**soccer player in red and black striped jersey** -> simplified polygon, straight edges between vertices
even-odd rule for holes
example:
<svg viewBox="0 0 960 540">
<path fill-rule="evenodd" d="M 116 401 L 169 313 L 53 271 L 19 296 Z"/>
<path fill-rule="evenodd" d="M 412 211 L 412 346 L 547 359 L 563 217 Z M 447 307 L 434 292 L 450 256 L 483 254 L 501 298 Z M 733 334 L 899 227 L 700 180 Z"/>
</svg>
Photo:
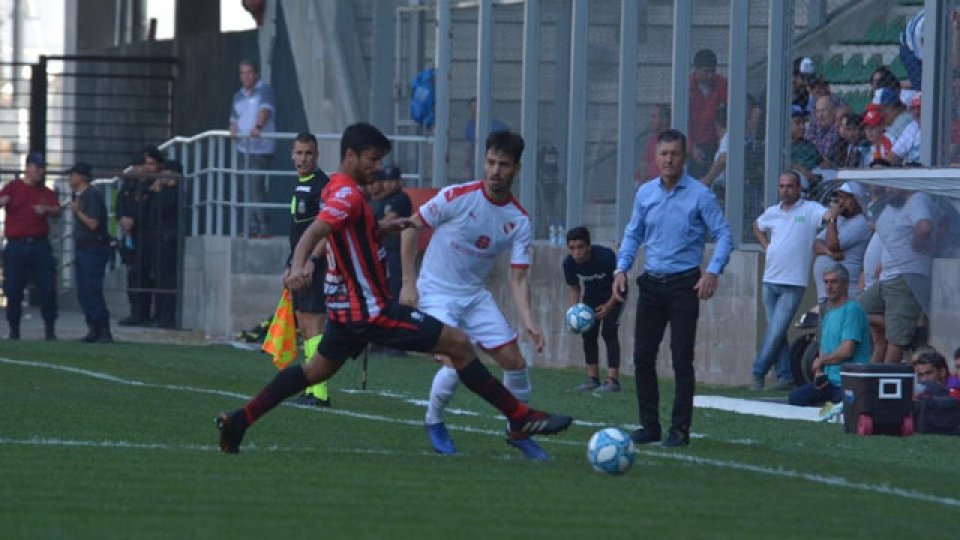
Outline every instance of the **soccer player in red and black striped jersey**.
<svg viewBox="0 0 960 540">
<path fill-rule="evenodd" d="M 373 181 L 383 158 L 392 149 L 389 140 L 375 127 L 365 122 L 346 127 L 341 140 L 341 164 L 322 194 L 323 208 L 297 244 L 287 285 L 296 290 L 309 283 L 315 269 L 309 255 L 323 238 L 328 240 L 326 285 L 328 317 L 323 338 L 311 363 L 294 365 L 283 370 L 256 396 L 240 409 L 220 414 L 216 419 L 222 452 L 236 453 L 248 427 L 284 400 L 310 385 L 325 381 L 334 375 L 348 358 L 356 356 L 370 343 L 403 350 L 447 355 L 464 385 L 494 406 L 508 418 L 511 438 L 522 439 L 534 434 L 553 434 L 565 430 L 572 421 L 571 417 L 534 410 L 516 399 L 481 363 L 466 335 L 419 310 L 399 303 L 390 296 L 383 259 L 382 234 L 395 233 L 412 225 L 410 218 L 399 218 L 378 223 L 360 187 Z"/>
</svg>

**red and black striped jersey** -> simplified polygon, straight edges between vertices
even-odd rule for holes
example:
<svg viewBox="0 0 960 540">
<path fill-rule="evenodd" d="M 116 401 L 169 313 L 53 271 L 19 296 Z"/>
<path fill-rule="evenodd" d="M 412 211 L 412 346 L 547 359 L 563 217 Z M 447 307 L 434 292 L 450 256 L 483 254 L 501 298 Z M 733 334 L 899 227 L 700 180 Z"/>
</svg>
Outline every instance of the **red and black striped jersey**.
<svg viewBox="0 0 960 540">
<path fill-rule="evenodd" d="M 316 219 L 324 221 L 332 227 L 333 231 L 329 236 L 327 255 L 328 267 L 325 281 L 328 315 L 331 320 L 342 323 L 365 323 L 378 316 L 391 299 L 384 265 L 385 251 L 382 246 L 378 225 L 372 208 L 356 181 L 348 175 L 335 172 L 321 194 L 323 206 Z"/>
</svg>

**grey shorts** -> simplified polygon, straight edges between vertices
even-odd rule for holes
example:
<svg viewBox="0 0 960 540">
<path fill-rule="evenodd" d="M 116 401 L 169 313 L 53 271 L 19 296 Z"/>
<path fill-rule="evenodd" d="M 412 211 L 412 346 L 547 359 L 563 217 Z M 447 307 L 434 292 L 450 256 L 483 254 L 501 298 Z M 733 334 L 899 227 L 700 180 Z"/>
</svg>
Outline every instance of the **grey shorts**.
<svg viewBox="0 0 960 540">
<path fill-rule="evenodd" d="M 903 347 L 909 346 L 913 338 L 922 310 L 904 276 L 898 276 L 890 280 L 876 282 L 859 296 L 858 301 L 868 314 L 883 314 L 885 322 L 885 336 L 887 341 Z"/>
</svg>

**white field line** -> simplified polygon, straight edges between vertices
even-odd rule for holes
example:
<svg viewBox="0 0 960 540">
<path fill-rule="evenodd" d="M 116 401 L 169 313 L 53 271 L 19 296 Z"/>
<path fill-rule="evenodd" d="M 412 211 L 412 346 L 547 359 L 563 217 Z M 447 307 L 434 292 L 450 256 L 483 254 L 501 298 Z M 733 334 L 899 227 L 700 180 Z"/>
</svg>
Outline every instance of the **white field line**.
<svg viewBox="0 0 960 540">
<path fill-rule="evenodd" d="M 117 441 L 109 440 L 83 440 L 35 437 L 20 439 L 0 437 L 0 445 L 23 446 L 47 446 L 85 448 L 154 450 L 175 451 L 186 451 L 219 452 L 219 445 L 206 445 L 184 444 L 175 445 L 160 443 L 139 443 L 121 440 Z M 322 450 L 326 453 L 351 455 L 356 454 L 404 456 L 434 455 L 434 452 L 400 452 L 388 449 L 368 448 L 341 448 L 325 446 Z M 251 443 L 243 447 L 245 451 L 249 450 L 259 452 L 292 452 L 301 453 L 316 449 L 308 447 L 297 447 L 273 445 L 258 445 Z"/>
<path fill-rule="evenodd" d="M 745 471 L 763 475 L 803 480 L 819 484 L 887 495 L 908 499 L 960 508 L 960 499 L 938 496 L 881 484 L 871 484 L 852 481 L 842 477 L 824 475 L 726 460 L 721 460 L 670 452 L 643 449 L 636 452 L 641 455 L 726 469 Z M 55 370 L 91 377 L 100 380 L 124 385 L 232 397 L 246 400 L 250 397 L 235 392 L 178 385 L 157 384 L 127 379 L 106 373 L 68 366 L 43 362 L 16 360 L 0 357 L 0 364 L 4 364 Z M 0 445 L 61 446 L 141 449 L 152 450 L 188 450 L 211 451 L 216 447 L 203 445 L 171 445 L 147 443 L 133 443 L 125 441 L 83 441 L 42 438 L 14 439 L 0 437 Z M 319 409 L 289 404 L 298 408 L 326 414 L 333 414 L 403 425 L 421 426 L 423 422 L 335 409 Z M 487 434 L 502 437 L 504 431 L 447 425 L 450 430 Z M 554 438 L 539 440 L 570 446 L 582 446 L 583 442 Z M 334 452 L 342 451 L 347 452 L 366 451 L 372 454 L 394 455 L 388 450 L 333 449 Z M 265 451 L 284 451 L 289 449 L 275 446 L 256 447 L 252 444 L 244 448 Z"/>
</svg>

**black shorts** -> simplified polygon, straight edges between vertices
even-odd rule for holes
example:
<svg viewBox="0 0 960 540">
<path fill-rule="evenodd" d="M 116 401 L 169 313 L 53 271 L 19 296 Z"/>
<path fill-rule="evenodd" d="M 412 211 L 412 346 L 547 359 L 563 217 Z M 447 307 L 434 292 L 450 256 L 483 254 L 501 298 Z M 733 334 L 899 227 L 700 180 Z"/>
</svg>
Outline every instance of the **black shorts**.
<svg viewBox="0 0 960 540">
<path fill-rule="evenodd" d="M 319 345 L 317 352 L 328 359 L 339 362 L 359 355 L 369 343 L 405 351 L 428 352 L 434 348 L 439 338 L 444 325 L 437 319 L 417 309 L 393 301 L 384 308 L 379 316 L 365 323 L 359 324 L 348 324 L 327 320 L 324 331 L 324 336 Z"/>
<path fill-rule="evenodd" d="M 314 278 L 312 283 L 309 287 L 297 290 L 291 291 L 292 300 L 295 311 L 307 313 L 326 313 L 326 295 L 324 291 L 324 276 L 326 269 L 319 266 L 314 272 Z"/>
</svg>

